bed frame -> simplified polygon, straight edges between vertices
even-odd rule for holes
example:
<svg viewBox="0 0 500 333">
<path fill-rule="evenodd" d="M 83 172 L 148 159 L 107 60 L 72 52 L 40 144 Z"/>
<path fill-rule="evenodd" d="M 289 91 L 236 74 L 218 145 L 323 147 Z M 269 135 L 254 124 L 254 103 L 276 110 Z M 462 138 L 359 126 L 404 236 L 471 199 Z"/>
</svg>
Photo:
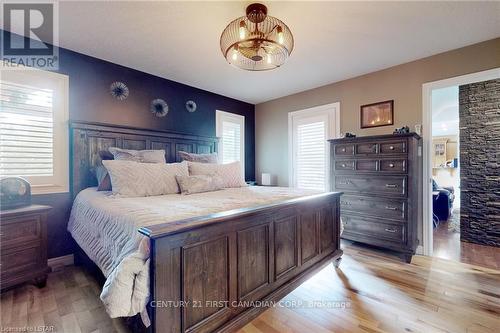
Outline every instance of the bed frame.
<svg viewBox="0 0 500 333">
<path fill-rule="evenodd" d="M 141 233 L 150 238 L 151 257 L 150 278 L 151 300 L 149 304 L 150 316 L 152 321 L 151 332 L 232 332 L 245 325 L 274 303 L 281 299 L 327 264 L 333 261 L 338 267 L 342 253 L 340 249 L 340 223 L 339 200 L 341 193 L 330 192 L 257 207 L 238 209 L 139 229 Z M 95 185 L 94 168 L 100 164 L 99 151 L 112 146 L 133 149 L 165 149 L 167 162 L 179 161 L 178 150 L 205 153 L 217 151 L 217 138 L 91 123 L 71 122 L 72 190 L 73 196 L 84 188 Z"/>
</svg>

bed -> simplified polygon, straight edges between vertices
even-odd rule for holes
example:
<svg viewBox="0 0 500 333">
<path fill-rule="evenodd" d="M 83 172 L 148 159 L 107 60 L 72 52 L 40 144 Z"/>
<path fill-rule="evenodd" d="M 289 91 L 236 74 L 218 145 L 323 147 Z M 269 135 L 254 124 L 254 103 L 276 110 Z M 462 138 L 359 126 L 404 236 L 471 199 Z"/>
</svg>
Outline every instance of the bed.
<svg viewBox="0 0 500 333">
<path fill-rule="evenodd" d="M 101 163 L 98 152 L 112 146 L 130 149 L 165 149 L 167 162 L 179 161 L 178 151 L 205 153 L 217 151 L 217 138 L 73 121 L 71 125 L 72 194 L 76 197 L 69 228 L 78 244 L 97 265 L 107 278 L 103 291 L 103 302 L 121 305 L 107 312 L 116 311 L 113 316 L 125 316 L 140 312 L 146 325 L 150 321 L 148 330 L 152 332 L 196 332 L 233 331 L 243 326 L 275 302 L 279 300 L 329 262 L 339 263 L 342 253 L 339 247 L 340 230 L 339 207 L 340 193 L 313 193 L 284 188 L 248 187 L 197 194 L 188 196 L 172 195 L 143 198 L 125 198 L 117 200 L 108 192 L 96 192 L 93 170 Z"/>
</svg>

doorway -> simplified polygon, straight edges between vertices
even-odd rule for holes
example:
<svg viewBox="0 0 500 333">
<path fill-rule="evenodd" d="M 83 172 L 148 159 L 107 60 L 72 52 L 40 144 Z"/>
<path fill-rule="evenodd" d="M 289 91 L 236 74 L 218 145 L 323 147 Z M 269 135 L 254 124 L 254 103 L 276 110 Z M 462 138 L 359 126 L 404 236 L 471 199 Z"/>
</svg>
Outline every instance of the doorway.
<svg viewBox="0 0 500 333">
<path fill-rule="evenodd" d="M 435 89 L 431 91 L 432 138 L 430 156 L 432 168 L 432 196 L 433 236 L 433 256 L 445 259 L 460 260 L 460 180 L 459 111 L 459 89 L 457 85 Z"/>
<path fill-rule="evenodd" d="M 424 255 L 432 256 L 434 252 L 435 221 L 434 202 L 436 194 L 435 189 L 444 189 L 453 187 L 454 197 L 452 202 L 447 202 L 450 206 L 450 218 L 455 211 L 455 218 L 460 219 L 460 211 L 463 207 L 464 197 L 460 198 L 460 178 L 463 171 L 460 167 L 460 121 L 458 121 L 458 136 L 456 126 L 456 111 L 458 87 L 500 78 L 500 68 L 490 70 L 423 84 L 423 145 L 424 149 L 423 164 L 423 228 L 422 251 Z M 452 237 L 448 239 L 455 244 L 455 249 L 460 253 L 453 257 L 452 253 L 448 253 L 451 259 L 463 261 L 461 256 L 466 248 L 483 246 L 460 241 L 460 230 L 456 230 L 449 218 L 441 226 L 448 231 L 452 229 Z M 451 201 L 449 196 L 441 199 L 445 208 L 446 200 Z M 446 104 L 445 100 L 453 102 Z M 436 255 L 442 255 L 436 251 Z"/>
</svg>

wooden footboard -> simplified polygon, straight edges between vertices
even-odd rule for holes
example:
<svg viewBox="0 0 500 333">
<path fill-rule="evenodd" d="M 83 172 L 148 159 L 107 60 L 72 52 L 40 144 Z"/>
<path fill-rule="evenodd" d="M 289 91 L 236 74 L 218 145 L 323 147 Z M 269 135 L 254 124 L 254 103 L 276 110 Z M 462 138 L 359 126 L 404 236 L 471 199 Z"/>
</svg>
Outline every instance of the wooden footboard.
<svg viewBox="0 0 500 333">
<path fill-rule="evenodd" d="M 339 247 L 340 235 L 339 193 L 326 193 L 291 200 L 277 204 L 242 209 L 140 229 L 141 233 L 151 238 L 151 315 L 153 332 L 195 332 L 234 331 L 253 319 L 274 301 L 278 301 L 327 263 L 340 258 L 342 252 Z"/>
</svg>

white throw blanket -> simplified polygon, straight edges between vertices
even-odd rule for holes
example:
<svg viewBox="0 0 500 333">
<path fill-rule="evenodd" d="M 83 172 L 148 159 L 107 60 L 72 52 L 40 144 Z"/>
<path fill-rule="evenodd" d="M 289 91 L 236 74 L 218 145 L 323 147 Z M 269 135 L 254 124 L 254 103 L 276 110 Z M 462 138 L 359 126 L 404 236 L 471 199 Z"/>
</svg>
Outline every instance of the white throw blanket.
<svg viewBox="0 0 500 333">
<path fill-rule="evenodd" d="M 99 192 L 94 188 L 89 188 L 80 192 L 74 201 L 68 226 L 69 231 L 75 240 L 88 256 L 101 270 L 107 279 L 101 294 L 101 298 L 111 318 L 130 316 L 141 313 L 145 325 L 149 327 L 149 320 L 145 311 L 149 296 L 149 239 L 137 231 L 140 227 L 176 221 L 192 217 L 201 216 L 234 209 L 263 205 L 317 193 L 298 189 L 273 187 L 242 187 L 189 195 L 178 194 L 149 197 L 123 198 L 107 192 Z"/>
</svg>

